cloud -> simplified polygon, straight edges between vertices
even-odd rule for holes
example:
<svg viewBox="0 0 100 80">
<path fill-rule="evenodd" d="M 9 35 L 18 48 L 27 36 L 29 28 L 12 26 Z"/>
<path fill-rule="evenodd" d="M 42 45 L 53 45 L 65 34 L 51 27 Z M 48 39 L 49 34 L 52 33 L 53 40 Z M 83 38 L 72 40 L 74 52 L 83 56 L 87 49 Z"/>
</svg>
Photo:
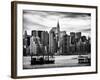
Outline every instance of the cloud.
<svg viewBox="0 0 100 80">
<path fill-rule="evenodd" d="M 85 32 L 90 32 L 91 30 L 91 28 L 87 28 L 89 29 L 83 29 L 80 31 Z"/>
<path fill-rule="evenodd" d="M 24 30 L 28 30 L 28 32 L 32 30 L 45 30 L 49 31 L 52 27 L 57 27 L 57 22 L 59 21 L 60 26 L 60 30 L 63 31 L 63 30 L 67 32 L 73 32 L 71 31 L 78 32 L 76 31 L 84 32 L 86 34 L 91 31 L 91 14 L 87 13 L 80 13 L 64 12 L 56 12 L 52 11 L 54 12 L 50 11 L 40 11 L 28 10 L 24 10 L 23 13 L 23 26 L 24 24 L 23 28 Z"/>
</svg>

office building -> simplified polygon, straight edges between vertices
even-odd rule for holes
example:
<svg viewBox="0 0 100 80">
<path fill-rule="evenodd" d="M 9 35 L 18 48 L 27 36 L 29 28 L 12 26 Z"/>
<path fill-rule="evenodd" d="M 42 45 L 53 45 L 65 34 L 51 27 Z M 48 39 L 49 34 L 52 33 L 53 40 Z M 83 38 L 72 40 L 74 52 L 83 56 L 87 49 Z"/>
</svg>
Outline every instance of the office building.
<svg viewBox="0 0 100 80">
<path fill-rule="evenodd" d="M 76 32 L 75 34 L 75 38 L 80 39 L 81 37 L 81 32 Z"/>
<path fill-rule="evenodd" d="M 51 30 L 49 33 L 49 52 L 53 54 L 55 53 L 57 49 L 56 44 L 56 39 L 54 38 L 55 36 L 54 31 Z"/>
<path fill-rule="evenodd" d="M 75 32 L 70 32 L 70 39 L 71 37 L 70 42 L 71 44 L 75 44 Z"/>
<path fill-rule="evenodd" d="M 37 37 L 36 36 L 36 30 L 32 30 L 31 32 L 31 36 Z"/>
</svg>

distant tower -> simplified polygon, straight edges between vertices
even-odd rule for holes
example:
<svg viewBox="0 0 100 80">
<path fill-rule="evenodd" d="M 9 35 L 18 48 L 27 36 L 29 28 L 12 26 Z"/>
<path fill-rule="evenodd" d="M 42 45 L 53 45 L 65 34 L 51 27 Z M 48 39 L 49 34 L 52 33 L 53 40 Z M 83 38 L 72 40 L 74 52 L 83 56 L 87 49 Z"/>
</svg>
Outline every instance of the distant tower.
<svg viewBox="0 0 100 80">
<path fill-rule="evenodd" d="M 57 43 L 59 49 L 60 46 L 60 26 L 59 21 L 58 19 L 57 28 Z"/>
<path fill-rule="evenodd" d="M 27 41 L 28 43 L 27 35 L 27 31 L 25 31 L 23 38 L 23 55 L 27 55 L 27 52 L 28 44 Z"/>
<path fill-rule="evenodd" d="M 27 31 L 25 31 L 24 36 L 23 42 L 25 49 L 27 46 Z"/>
<path fill-rule="evenodd" d="M 59 22 L 58 20 L 57 27 L 57 41 L 59 41 L 60 33 L 60 27 Z"/>
</svg>

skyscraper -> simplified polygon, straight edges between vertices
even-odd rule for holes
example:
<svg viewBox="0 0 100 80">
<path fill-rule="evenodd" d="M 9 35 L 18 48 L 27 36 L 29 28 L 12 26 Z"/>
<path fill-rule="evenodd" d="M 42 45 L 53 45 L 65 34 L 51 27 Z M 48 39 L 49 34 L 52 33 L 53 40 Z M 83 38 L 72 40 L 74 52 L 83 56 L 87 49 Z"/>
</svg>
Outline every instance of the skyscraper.
<svg viewBox="0 0 100 80">
<path fill-rule="evenodd" d="M 67 46 L 66 44 L 67 48 L 67 54 L 71 54 L 69 53 L 70 51 L 70 37 L 71 36 L 67 35 Z"/>
<path fill-rule="evenodd" d="M 75 37 L 76 38 L 81 38 L 81 32 L 76 32 Z"/>
<path fill-rule="evenodd" d="M 56 36 L 57 34 L 56 40 L 57 38 L 57 43 L 59 49 L 60 46 L 60 40 L 59 42 L 60 38 L 60 27 L 59 22 L 58 20 L 57 27 L 57 32 Z"/>
<path fill-rule="evenodd" d="M 27 31 L 25 31 L 23 37 L 23 55 L 26 56 L 29 54 L 28 46 L 29 47 L 28 41 L 29 39 L 28 38 Z"/>
<path fill-rule="evenodd" d="M 66 35 L 66 31 L 60 31 L 59 44 L 60 54 L 63 53 L 63 48 L 62 45 L 63 47 L 64 36 Z"/>
<path fill-rule="evenodd" d="M 54 54 L 55 53 L 57 49 L 56 44 L 55 34 L 54 31 L 50 30 L 49 35 L 49 52 Z"/>
<path fill-rule="evenodd" d="M 27 32 L 26 30 L 23 36 L 23 44 L 24 46 L 22 47 L 26 48 L 28 46 L 27 43 Z"/>
<path fill-rule="evenodd" d="M 36 37 L 36 30 L 32 30 L 31 35 L 32 36 Z"/>
<path fill-rule="evenodd" d="M 39 29 L 38 34 L 39 39 L 40 37 L 40 43 L 41 41 L 42 35 L 41 35 L 43 31 L 40 31 Z"/>
<path fill-rule="evenodd" d="M 42 31 L 41 34 L 41 41 L 44 46 L 48 46 L 49 42 L 49 35 L 47 31 Z"/>
<path fill-rule="evenodd" d="M 77 41 L 78 42 L 81 38 L 81 32 L 76 32 L 75 34 L 75 38 Z"/>
<path fill-rule="evenodd" d="M 61 38 L 63 38 L 62 43 L 62 54 L 67 54 L 67 35 L 65 35 Z"/>
<path fill-rule="evenodd" d="M 32 30 L 30 40 L 30 54 L 32 55 L 36 55 L 37 53 L 38 50 L 39 52 L 38 48 L 39 50 L 40 38 L 38 36 L 38 31 L 34 30 Z"/>
<path fill-rule="evenodd" d="M 70 41 L 71 39 L 71 44 L 75 44 L 75 32 L 70 32 L 70 39 L 71 37 Z"/>
<path fill-rule="evenodd" d="M 30 38 L 30 53 L 31 55 L 35 55 L 36 53 L 37 46 L 36 43 L 36 38 L 34 34 L 33 34 L 32 35 Z M 33 32 L 32 30 L 32 34 Z"/>
</svg>

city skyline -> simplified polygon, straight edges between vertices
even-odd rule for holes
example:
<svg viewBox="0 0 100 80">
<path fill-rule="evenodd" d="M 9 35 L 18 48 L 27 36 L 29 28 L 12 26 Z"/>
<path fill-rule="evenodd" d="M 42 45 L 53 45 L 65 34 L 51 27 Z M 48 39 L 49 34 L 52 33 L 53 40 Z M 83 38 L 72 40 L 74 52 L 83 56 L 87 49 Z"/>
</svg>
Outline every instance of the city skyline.
<svg viewBox="0 0 100 80">
<path fill-rule="evenodd" d="M 86 52 L 90 53 L 91 51 L 90 47 L 91 45 L 91 39 L 90 37 L 86 38 L 86 36 L 82 36 L 81 33 L 82 32 L 76 32 L 78 33 L 72 32 L 71 31 L 70 35 L 67 35 L 65 31 L 61 32 L 60 31 L 60 30 L 59 23 L 57 27 L 53 27 L 50 31 L 49 33 L 46 31 L 39 31 L 33 30 L 31 33 L 31 35 L 27 35 L 27 31 L 26 30 L 23 36 L 23 45 L 24 45 L 23 47 L 24 55 L 34 54 L 35 56 L 35 54 L 42 55 L 39 53 L 46 54 L 44 53 L 49 53 L 58 55 L 63 54 L 63 55 L 68 54 L 79 52 L 82 53 L 88 53 Z M 39 51 L 41 52 L 38 52 Z"/>
<path fill-rule="evenodd" d="M 24 37 L 26 31 L 27 33 L 27 35 L 31 36 L 32 35 L 32 31 L 39 31 L 48 32 L 49 35 L 49 32 L 44 30 L 45 31 L 41 30 L 31 30 L 29 35 L 26 29 L 23 34 Z M 80 33 L 78 32 L 70 32 L 68 33 L 66 32 L 66 35 L 70 36 L 70 33 Z M 81 31 L 81 36 L 85 36 L 87 38 L 91 38 L 91 36 L 83 35 Z M 61 32 L 65 32 L 66 31 L 59 31 Z"/>
<path fill-rule="evenodd" d="M 30 64 L 33 65 L 44 64 L 52 64 L 56 66 L 58 66 L 60 65 L 57 65 L 59 63 L 62 67 L 63 65 L 62 63 L 64 62 L 67 61 L 67 55 L 90 55 L 91 57 L 91 38 L 89 36 L 85 35 L 83 37 L 82 33 L 86 32 L 89 35 L 88 33 L 90 32 L 90 27 L 86 27 L 87 24 L 84 25 L 84 30 L 81 25 L 81 28 L 75 27 L 75 23 L 78 27 L 80 23 L 78 21 L 77 23 L 72 20 L 74 24 L 71 24 L 74 25 L 71 30 L 69 34 L 67 32 L 70 27 L 65 27 L 68 25 L 64 25 L 66 21 L 65 21 L 62 26 L 61 22 L 62 21 L 59 17 L 58 19 L 53 21 L 57 21 L 55 26 L 51 26 L 54 24 L 49 22 L 49 27 L 44 25 L 48 24 L 48 23 L 43 24 L 41 21 L 46 22 L 42 20 L 42 19 L 46 19 L 47 22 L 49 20 L 46 18 L 46 14 L 44 15 L 43 14 L 42 12 L 40 15 L 40 11 L 37 15 L 39 16 L 34 15 L 36 16 L 33 15 L 32 10 L 30 15 L 28 11 L 28 15 L 25 20 L 25 15 L 24 18 L 24 26 L 25 26 L 27 26 L 23 28 L 23 56 L 30 56 L 31 62 Z M 78 17 L 79 18 L 83 19 L 84 16 L 86 21 L 86 15 L 88 14 L 82 14 L 76 13 L 72 15 L 69 16 L 76 19 L 76 21 Z M 64 61 L 61 62 L 61 60 L 60 61 L 58 60 L 58 63 L 57 62 L 56 63 L 55 57 L 57 58 L 59 57 L 62 56 L 66 57 Z M 55 18 L 57 18 L 56 14 L 57 16 L 58 14 L 60 18 L 61 17 L 63 16 L 65 19 L 64 15 L 65 13 L 56 12 Z M 90 66 L 91 64 L 90 57 L 88 60 L 87 58 L 87 63 L 86 65 Z M 52 14 L 53 16 L 55 12 L 45 12 L 48 14 Z M 44 16 L 41 20 L 39 20 L 40 16 L 39 15 Z M 76 62 L 80 63 L 82 61 L 78 61 L 78 59 L 78 58 L 75 59 L 77 60 Z M 71 63 L 73 59 L 70 59 L 70 63 Z M 29 19 L 29 17 L 32 13 L 32 15 Z M 37 19 L 37 22 L 35 22 L 35 19 Z M 72 23 L 66 23 L 68 24 L 72 25 L 70 24 Z M 29 32 L 30 30 L 31 34 L 29 34 Z M 34 16 L 34 20 L 32 17 Z M 30 25 L 32 26 L 34 27 L 30 27 Z M 90 16 L 90 14 L 87 15 Z M 53 19 L 52 16 L 51 18 Z M 25 14 L 27 14 L 26 12 Z M 67 14 L 69 14 L 68 12 Z M 51 20 L 50 22 L 52 22 Z M 27 33 L 28 31 L 28 35 Z M 68 15 L 67 16 L 68 18 Z M 25 24 L 26 22 L 26 25 Z M 65 66 L 65 63 L 64 65 Z M 24 68 L 25 70 L 25 67 Z"/>
<path fill-rule="evenodd" d="M 82 32 L 82 35 L 89 36 L 90 36 L 91 28 L 90 29 L 91 25 L 90 26 L 91 22 L 91 14 L 83 13 L 76 13 L 60 12 L 54 12 L 48 11 L 50 12 L 46 11 L 36 11 L 24 10 L 23 13 L 23 31 L 27 30 L 27 32 L 30 36 L 32 30 L 38 30 L 47 31 L 49 32 L 52 27 L 56 27 L 58 22 L 59 22 L 60 27 L 60 31 L 67 31 L 65 32 L 69 35 L 70 32 Z M 67 22 L 69 23 L 66 23 Z"/>
</svg>

